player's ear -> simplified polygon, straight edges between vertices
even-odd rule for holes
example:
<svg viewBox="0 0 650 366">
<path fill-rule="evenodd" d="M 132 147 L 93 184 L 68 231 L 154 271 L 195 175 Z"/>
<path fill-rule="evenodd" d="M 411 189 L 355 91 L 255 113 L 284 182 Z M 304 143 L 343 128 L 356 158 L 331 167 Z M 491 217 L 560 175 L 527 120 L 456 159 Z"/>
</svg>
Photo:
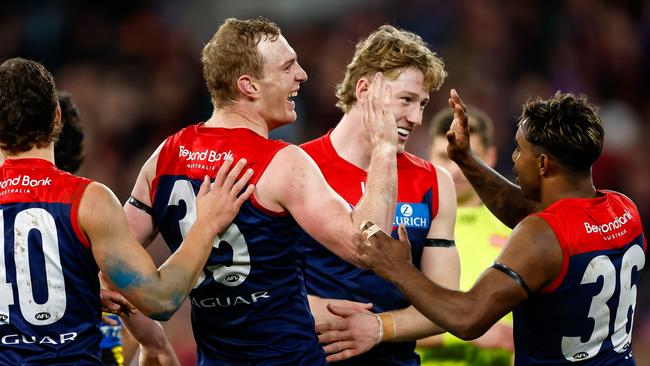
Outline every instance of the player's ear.
<svg viewBox="0 0 650 366">
<path fill-rule="evenodd" d="M 243 75 L 238 78 L 237 83 L 238 88 L 239 92 L 248 97 L 252 99 L 257 99 L 259 92 L 259 86 L 254 78 L 248 75 Z"/>
<path fill-rule="evenodd" d="M 54 125 L 57 125 L 62 123 L 62 111 L 59 103 L 57 101 L 57 104 L 55 110 L 54 121 Z"/>
<path fill-rule="evenodd" d="M 357 82 L 355 86 L 355 96 L 357 101 L 362 100 L 365 95 L 368 91 L 370 84 L 371 83 L 369 79 L 365 77 L 361 77 Z"/>
<path fill-rule="evenodd" d="M 551 168 L 551 160 L 549 156 L 543 153 L 537 157 L 537 165 L 538 173 L 540 177 L 548 176 L 549 173 Z"/>
</svg>

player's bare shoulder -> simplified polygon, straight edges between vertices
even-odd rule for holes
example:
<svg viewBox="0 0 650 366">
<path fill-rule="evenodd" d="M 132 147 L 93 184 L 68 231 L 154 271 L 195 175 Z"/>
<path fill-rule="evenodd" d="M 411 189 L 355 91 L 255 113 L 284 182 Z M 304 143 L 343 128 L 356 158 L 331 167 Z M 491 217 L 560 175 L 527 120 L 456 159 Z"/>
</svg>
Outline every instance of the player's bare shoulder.
<svg viewBox="0 0 650 366">
<path fill-rule="evenodd" d="M 82 196 L 79 204 L 78 219 L 82 230 L 87 233 L 88 230 L 99 225 L 109 225 L 112 220 L 123 215 L 121 206 L 119 201 L 113 192 L 106 185 L 96 182 L 92 182 L 86 188 Z"/>
</svg>

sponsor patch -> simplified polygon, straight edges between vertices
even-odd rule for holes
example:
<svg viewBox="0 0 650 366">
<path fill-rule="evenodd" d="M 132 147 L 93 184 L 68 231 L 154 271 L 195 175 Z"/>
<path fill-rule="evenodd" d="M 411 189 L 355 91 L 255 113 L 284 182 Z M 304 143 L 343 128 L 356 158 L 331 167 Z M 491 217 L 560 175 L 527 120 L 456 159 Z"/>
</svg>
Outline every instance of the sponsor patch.
<svg viewBox="0 0 650 366">
<path fill-rule="evenodd" d="M 426 204 L 420 203 L 404 203 L 398 202 L 396 208 L 396 213 L 393 224 L 395 226 L 403 224 L 408 228 L 428 228 L 430 223 L 430 213 L 429 208 Z"/>
</svg>

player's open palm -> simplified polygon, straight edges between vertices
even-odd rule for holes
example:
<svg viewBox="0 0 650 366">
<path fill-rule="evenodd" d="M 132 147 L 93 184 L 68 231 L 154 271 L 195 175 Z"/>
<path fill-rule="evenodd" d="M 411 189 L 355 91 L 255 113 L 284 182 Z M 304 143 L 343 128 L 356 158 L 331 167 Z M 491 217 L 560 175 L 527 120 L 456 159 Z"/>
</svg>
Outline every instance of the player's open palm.
<svg viewBox="0 0 650 366">
<path fill-rule="evenodd" d="M 253 169 L 248 169 L 242 175 L 241 173 L 247 163 L 246 159 L 241 159 L 231 168 L 233 160 L 227 158 L 217 172 L 214 182 L 210 183 L 210 179 L 206 175 L 197 195 L 196 205 L 197 215 L 197 221 L 205 225 L 210 225 L 214 230 L 215 235 L 229 226 L 239 211 L 242 204 L 250 197 L 254 190 L 254 184 L 247 185 L 253 174 Z"/>
<path fill-rule="evenodd" d="M 447 134 L 448 145 L 447 148 L 447 152 L 450 159 L 456 162 L 462 161 L 465 158 L 471 153 L 470 147 L 469 132 L 467 109 L 465 105 L 458 94 L 455 89 L 451 89 L 450 96 L 448 102 L 454 113 L 454 118 Z"/>
<path fill-rule="evenodd" d="M 391 106 L 392 93 L 389 86 L 385 81 L 383 74 L 377 72 L 364 97 L 361 101 L 363 114 L 363 123 L 368 135 L 371 145 L 373 149 L 385 146 L 391 148 L 395 148 L 398 142 L 397 125 Z"/>
<path fill-rule="evenodd" d="M 411 247 L 405 227 L 400 225 L 398 231 L 400 240 L 396 240 L 384 232 L 375 224 L 368 222 L 361 227 L 364 240 L 358 244 L 358 258 L 367 268 L 384 278 L 389 279 L 395 268 L 399 268 L 406 263 L 411 263 Z"/>
</svg>

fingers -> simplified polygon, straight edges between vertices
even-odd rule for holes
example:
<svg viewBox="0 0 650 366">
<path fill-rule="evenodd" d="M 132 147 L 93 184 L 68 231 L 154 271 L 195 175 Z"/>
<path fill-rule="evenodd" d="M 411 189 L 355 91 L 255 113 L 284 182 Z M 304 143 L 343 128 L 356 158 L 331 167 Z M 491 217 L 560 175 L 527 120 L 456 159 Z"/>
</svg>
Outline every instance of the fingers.
<svg viewBox="0 0 650 366">
<path fill-rule="evenodd" d="M 398 236 L 400 240 L 401 241 L 410 245 L 410 241 L 409 240 L 407 231 L 404 225 L 405 224 L 400 224 L 398 230 Z"/>
<path fill-rule="evenodd" d="M 368 240 L 374 235 L 378 232 L 382 231 L 380 227 L 378 225 L 374 224 L 371 224 L 373 225 L 363 231 L 363 235 L 364 235 L 366 240 Z M 366 244 L 370 246 L 370 242 L 366 242 L 368 243 Z"/>
<path fill-rule="evenodd" d="M 233 163 L 233 158 L 229 157 L 224 160 L 224 161 L 222 165 L 217 172 L 217 173 L 215 177 L 215 184 L 218 186 L 222 186 L 225 180 L 225 179 L 229 172 L 230 168 Z"/>
<path fill-rule="evenodd" d="M 349 331 L 345 330 L 341 331 L 337 330 L 333 330 L 322 333 L 318 335 L 318 339 L 320 344 L 325 344 L 329 345 L 333 343 L 352 339 L 351 335 L 350 335 Z M 334 352 L 338 352 L 335 349 Z"/>
<path fill-rule="evenodd" d="M 355 310 L 349 307 L 343 307 L 334 305 L 328 302 L 327 307 L 328 311 L 333 314 L 338 316 L 345 317 L 358 312 L 358 311 Z"/>
<path fill-rule="evenodd" d="M 238 196 L 236 201 L 235 203 L 237 207 L 241 207 L 246 200 L 252 195 L 256 187 L 252 184 L 250 184 L 243 193 L 242 193 Z"/>
<path fill-rule="evenodd" d="M 118 324 L 117 320 L 114 319 L 106 315 L 102 315 L 101 317 L 101 321 L 106 324 L 110 326 L 117 326 Z"/>
<path fill-rule="evenodd" d="M 137 310 L 124 296 L 117 292 L 109 290 L 103 289 L 100 292 L 100 296 L 101 302 L 103 307 L 114 313 L 121 311 L 127 313 L 131 313 Z"/>
<path fill-rule="evenodd" d="M 348 321 L 342 318 L 336 318 L 315 325 L 315 329 L 317 334 L 324 333 L 335 331 L 346 330 L 348 327 Z"/>
<path fill-rule="evenodd" d="M 343 340 L 339 341 L 331 342 L 322 348 L 324 350 L 326 354 L 331 354 L 338 353 L 342 351 L 349 350 L 353 349 L 355 346 L 355 342 L 350 340 Z"/>
<path fill-rule="evenodd" d="M 247 163 L 247 160 L 244 158 L 238 160 L 234 167 L 229 171 L 224 182 L 223 183 L 223 187 L 226 191 L 230 191 L 234 186 L 238 176 L 239 176 L 242 171 Z M 249 174 L 250 175 L 244 184 L 245 185 L 248 181 L 252 175 L 252 169 L 248 169 L 245 174 Z M 217 179 L 215 179 L 215 184 L 219 184 Z M 238 190 L 234 192 L 239 192 Z M 226 164 L 224 161 L 224 165 Z M 244 178 L 242 175 L 242 179 Z"/>
<path fill-rule="evenodd" d="M 452 100 L 461 107 L 463 111 L 466 111 L 467 109 L 464 103 L 463 102 L 455 89 L 451 89 L 450 94 Z"/>
<path fill-rule="evenodd" d="M 349 349 L 345 349 L 344 351 L 334 354 L 330 355 L 326 357 L 326 362 L 331 363 L 340 361 L 345 360 L 358 355 L 361 353 L 359 350 Z"/>
<path fill-rule="evenodd" d="M 231 189 L 233 192 L 238 193 L 244 188 L 250 179 L 253 175 L 253 169 L 248 168 L 246 171 L 233 185 Z M 238 163 L 237 165 L 243 161 L 245 162 L 245 159 L 241 159 Z M 227 185 L 223 185 L 225 186 L 223 187 L 227 189 Z M 237 176 L 236 174 L 235 177 Z"/>
<path fill-rule="evenodd" d="M 210 188 L 210 180 L 209 176 L 205 175 L 202 182 L 198 192 L 197 194 L 197 198 L 202 197 L 206 195 Z"/>
</svg>

